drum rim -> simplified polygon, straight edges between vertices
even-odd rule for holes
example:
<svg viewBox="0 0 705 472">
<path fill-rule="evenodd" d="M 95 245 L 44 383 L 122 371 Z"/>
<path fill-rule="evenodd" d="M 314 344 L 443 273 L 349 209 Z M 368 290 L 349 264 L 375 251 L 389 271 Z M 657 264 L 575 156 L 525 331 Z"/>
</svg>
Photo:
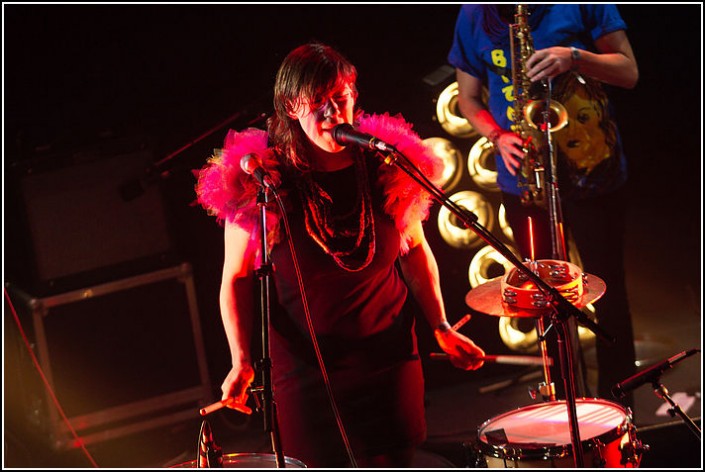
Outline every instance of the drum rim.
<svg viewBox="0 0 705 472">
<path fill-rule="evenodd" d="M 501 414 L 487 420 L 478 427 L 477 439 L 480 452 L 484 454 L 498 459 L 511 460 L 547 460 L 563 458 L 572 454 L 572 444 L 547 444 L 542 447 L 535 443 L 536 447 L 525 450 L 526 446 L 522 447 L 522 443 L 514 443 L 510 442 L 504 445 L 490 445 L 481 439 L 482 430 L 492 422 L 517 412 L 532 408 L 537 408 L 546 405 L 566 403 L 566 400 L 557 400 L 524 406 Z M 577 398 L 575 403 L 604 403 L 614 407 L 624 413 L 623 421 L 618 425 L 605 433 L 586 439 L 581 439 L 582 450 L 587 452 L 601 444 L 609 444 L 621 437 L 627 432 L 631 421 L 626 408 L 619 404 L 611 401 L 599 398 L 585 398 Z"/>
<path fill-rule="evenodd" d="M 276 455 L 271 453 L 230 453 L 222 455 L 223 463 L 234 463 L 241 462 L 246 459 L 264 462 L 265 459 L 272 461 L 276 461 Z M 292 457 L 284 456 L 284 461 L 286 465 L 294 465 L 300 468 L 307 468 L 307 466 L 301 461 Z M 197 460 L 191 460 L 173 466 L 173 468 L 183 468 L 189 464 L 196 464 Z"/>
<path fill-rule="evenodd" d="M 258 460 L 271 459 L 276 460 L 276 455 L 271 453 L 231 453 L 222 455 L 224 461 L 231 458 L 235 457 L 242 458 L 254 458 Z M 288 464 L 296 464 L 301 466 L 306 467 L 304 463 L 301 461 L 292 457 L 284 456 L 284 462 Z"/>
</svg>

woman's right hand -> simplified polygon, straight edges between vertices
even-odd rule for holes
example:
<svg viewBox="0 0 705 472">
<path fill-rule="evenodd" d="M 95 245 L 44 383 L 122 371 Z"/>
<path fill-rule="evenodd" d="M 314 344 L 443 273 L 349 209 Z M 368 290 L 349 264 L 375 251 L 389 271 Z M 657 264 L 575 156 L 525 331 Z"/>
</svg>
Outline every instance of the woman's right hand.
<svg viewBox="0 0 705 472">
<path fill-rule="evenodd" d="M 249 363 L 243 362 L 244 363 L 234 364 L 223 382 L 221 386 L 223 401 L 229 401 L 226 407 L 244 412 L 251 411 L 249 408 L 245 407 L 249 393 L 248 389 L 255 377 L 255 371 Z"/>
</svg>

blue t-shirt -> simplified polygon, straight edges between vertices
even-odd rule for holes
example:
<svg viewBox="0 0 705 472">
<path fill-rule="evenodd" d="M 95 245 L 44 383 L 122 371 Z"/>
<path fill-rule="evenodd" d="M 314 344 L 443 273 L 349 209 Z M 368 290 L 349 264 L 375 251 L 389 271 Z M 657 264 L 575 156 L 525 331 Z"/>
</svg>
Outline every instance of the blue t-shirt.
<svg viewBox="0 0 705 472">
<path fill-rule="evenodd" d="M 623 152 L 620 137 L 608 99 L 600 83 L 585 77 L 586 85 L 581 84 L 574 73 L 565 73 L 552 81 L 552 96 L 566 107 L 569 117 L 567 127 L 553 133 L 561 193 L 578 198 L 607 193 L 622 185 L 626 179 L 626 159 Z M 456 24 L 454 39 L 447 59 L 451 65 L 481 80 L 488 90 L 488 107 L 498 124 L 505 129 L 512 129 L 510 116 L 514 106 L 513 99 L 511 54 L 509 44 L 509 25 L 500 18 L 496 5 L 466 5 L 461 8 Z M 615 5 L 602 4 L 530 5 L 529 26 L 535 50 L 556 46 L 566 46 L 596 52 L 594 40 L 609 33 L 627 28 Z M 509 173 L 498 154 L 497 158 L 498 184 L 502 191 L 520 196 L 522 189 L 518 185 L 517 178 Z"/>
</svg>

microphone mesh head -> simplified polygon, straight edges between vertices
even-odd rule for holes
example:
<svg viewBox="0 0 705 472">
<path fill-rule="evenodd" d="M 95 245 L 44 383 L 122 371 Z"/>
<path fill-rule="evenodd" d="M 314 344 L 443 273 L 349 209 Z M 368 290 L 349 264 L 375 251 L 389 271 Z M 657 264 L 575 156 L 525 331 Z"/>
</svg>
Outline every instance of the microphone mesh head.
<svg viewBox="0 0 705 472">
<path fill-rule="evenodd" d="M 241 169 L 246 173 L 251 175 L 258 166 L 259 164 L 257 157 L 253 154 L 247 154 L 241 158 L 240 163 Z"/>
<path fill-rule="evenodd" d="M 336 125 L 333 129 L 332 134 L 334 139 L 338 144 L 342 145 L 349 144 L 343 140 L 345 139 L 342 134 L 346 132 L 346 131 L 350 131 L 354 129 L 353 126 L 347 123 L 341 123 L 343 124 Z"/>
</svg>

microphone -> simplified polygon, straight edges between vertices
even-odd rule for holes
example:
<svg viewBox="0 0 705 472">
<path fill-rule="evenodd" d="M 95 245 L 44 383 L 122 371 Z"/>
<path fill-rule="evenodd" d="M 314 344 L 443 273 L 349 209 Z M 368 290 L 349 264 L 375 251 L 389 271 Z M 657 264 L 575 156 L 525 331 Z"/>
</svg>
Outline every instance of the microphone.
<svg viewBox="0 0 705 472">
<path fill-rule="evenodd" d="M 331 132 L 335 141 L 339 144 L 343 146 L 350 144 L 355 144 L 367 149 L 391 152 L 395 152 L 396 151 L 394 147 L 375 137 L 369 134 L 364 133 L 357 130 L 351 125 L 346 123 L 334 126 Z"/>
<path fill-rule="evenodd" d="M 269 189 L 273 189 L 275 187 L 269 174 L 263 167 L 259 159 L 256 154 L 250 153 L 242 157 L 240 163 L 241 169 L 246 173 L 255 177 L 262 186 Z"/>
<path fill-rule="evenodd" d="M 663 372 L 682 360 L 700 351 L 697 347 L 684 351 L 654 365 L 632 376 L 621 382 L 614 385 L 611 390 L 612 395 L 616 398 L 623 398 L 628 393 L 638 387 L 648 382 L 653 382 L 657 381 Z"/>
</svg>

